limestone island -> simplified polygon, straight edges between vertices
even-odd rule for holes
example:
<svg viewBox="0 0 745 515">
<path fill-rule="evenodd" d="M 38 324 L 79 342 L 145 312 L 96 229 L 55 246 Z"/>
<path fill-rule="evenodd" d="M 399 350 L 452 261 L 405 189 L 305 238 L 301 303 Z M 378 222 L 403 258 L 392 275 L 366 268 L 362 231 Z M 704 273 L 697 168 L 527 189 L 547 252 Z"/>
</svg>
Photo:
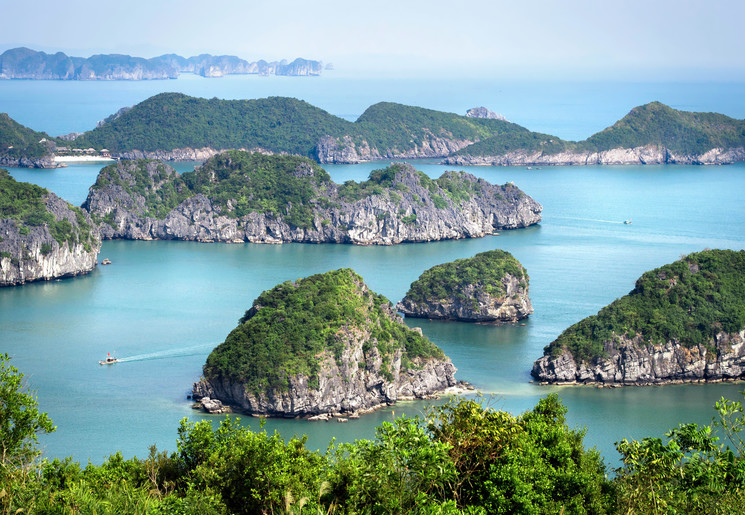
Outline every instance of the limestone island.
<svg viewBox="0 0 745 515">
<path fill-rule="evenodd" d="M 528 295 L 529 277 L 522 264 L 509 253 L 501 250 L 493 250 L 477 254 L 471 258 L 457 260 L 435 266 L 425 271 L 411 286 L 403 300 L 396 305 L 396 309 L 402 312 L 408 317 L 454 320 L 472 322 L 513 323 L 526 318 L 534 311 Z"/>
<path fill-rule="evenodd" d="M 103 238 L 188 240 L 207 242 L 236 242 L 281 243 L 285 242 L 374 244 L 389 245 L 397 243 L 480 237 L 505 229 L 526 227 L 540 222 L 542 206 L 512 184 L 496 186 L 463 172 L 447 172 L 435 181 L 407 164 L 397 164 L 372 172 L 368 181 L 335 184 L 325 170 L 308 158 L 233 151 L 228 151 L 210 159 L 194 171 L 181 175 L 168 165 L 150 160 L 122 161 L 104 168 L 100 173 L 83 206 L 100 225 Z"/>
<path fill-rule="evenodd" d="M 454 376 L 456 369 L 444 353 L 418 330 L 408 328 L 385 297 L 371 291 L 352 269 L 341 269 L 281 284 L 261 294 L 241 319 L 239 324 L 209 356 L 203 369 L 203 378 L 193 385 L 193 398 L 215 413 L 224 411 L 223 405 L 252 415 L 327 419 L 334 414 L 355 416 L 404 399 L 428 398 L 457 385 Z"/>
<path fill-rule="evenodd" d="M 546 348 L 544 356 L 534 363 L 532 374 L 538 381 L 555 384 L 642 385 L 690 382 L 715 382 L 745 379 L 745 251 L 705 250 L 643 274 L 632 291 L 604 308 L 596 315 L 587 318 L 570 327 Z"/>
<path fill-rule="evenodd" d="M 95 225 L 85 211 L 66 202 L 47 190 L 35 185 L 15 181 L 6 170 L 0 168 L 0 286 L 12 286 L 38 280 L 48 280 L 87 273 L 95 268 L 100 247 L 100 239 Z"/>
</svg>

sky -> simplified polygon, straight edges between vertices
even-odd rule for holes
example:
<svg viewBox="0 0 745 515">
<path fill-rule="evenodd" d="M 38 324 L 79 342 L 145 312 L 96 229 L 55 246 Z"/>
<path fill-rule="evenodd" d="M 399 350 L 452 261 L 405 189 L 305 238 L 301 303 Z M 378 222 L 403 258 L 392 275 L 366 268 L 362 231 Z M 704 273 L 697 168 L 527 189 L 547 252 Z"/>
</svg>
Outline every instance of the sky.
<svg viewBox="0 0 745 515">
<path fill-rule="evenodd" d="M 633 80 L 741 80 L 745 78 L 745 32 L 741 27 L 745 11 L 744 0 L 505 0 L 463 0 L 459 2 L 436 0 L 381 0 L 361 2 L 350 0 L 211 0 L 67 0 L 0 0 L 5 21 L 0 39 L 0 51 L 19 46 L 85 57 L 98 53 L 123 53 L 146 58 L 173 52 L 187 57 L 202 53 L 235 55 L 248 60 L 304 57 L 333 63 L 337 73 L 361 76 L 452 76 L 585 79 L 626 78 Z"/>
</svg>

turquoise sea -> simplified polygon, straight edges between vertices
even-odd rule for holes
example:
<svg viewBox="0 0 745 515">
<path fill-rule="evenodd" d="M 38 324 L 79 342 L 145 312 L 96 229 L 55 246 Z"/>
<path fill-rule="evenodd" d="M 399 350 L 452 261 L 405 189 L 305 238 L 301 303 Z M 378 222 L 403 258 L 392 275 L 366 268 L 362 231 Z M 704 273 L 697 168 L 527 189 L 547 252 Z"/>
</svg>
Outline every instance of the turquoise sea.
<svg viewBox="0 0 745 515">
<path fill-rule="evenodd" d="M 658 436 L 682 422 L 707 422 L 713 415 L 712 404 L 722 396 L 737 398 L 743 384 L 695 385 L 612 389 L 543 387 L 529 383 L 532 362 L 542 355 L 542 349 L 565 328 L 632 289 L 635 279 L 643 272 L 704 248 L 745 249 L 745 164 L 719 167 L 650 166 L 545 168 L 539 169 L 478 167 L 465 169 L 494 183 L 513 182 L 544 205 L 542 224 L 488 238 L 380 247 L 328 245 L 230 245 L 181 242 L 104 242 L 100 257 L 113 260 L 87 276 L 0 290 L 0 352 L 9 352 L 59 429 L 41 439 L 45 454 L 98 462 L 117 450 L 143 457 L 153 442 L 161 449 L 174 450 L 179 419 L 207 417 L 191 410 L 186 395 L 212 347 L 221 342 L 256 296 L 279 282 L 346 266 L 361 274 L 371 288 L 396 302 L 421 272 L 432 265 L 495 248 L 509 250 L 527 267 L 535 313 L 524 326 L 496 326 L 409 320 L 445 350 L 459 370 L 457 377 L 470 381 L 489 397 L 491 405 L 517 413 L 531 408 L 541 396 L 557 391 L 569 409 L 569 423 L 587 428 L 587 444 L 598 446 L 611 464 L 617 459 L 613 443 L 622 438 Z M 452 96 L 443 85 L 420 81 L 389 83 L 342 80 L 240 77 L 212 81 L 193 78 L 142 83 L 70 83 L 51 81 L 0 81 L 0 108 L 24 123 L 55 134 L 83 130 L 116 109 L 159 91 L 183 90 L 200 96 L 253 97 L 275 94 L 295 96 L 352 119 L 374 101 L 393 100 L 457 112 L 483 104 L 533 129 L 579 139 L 612 123 L 635 105 L 656 99 L 680 108 L 718 111 L 745 118 L 744 84 L 559 84 L 525 85 L 452 81 Z M 288 436 L 307 432 L 310 446 L 324 450 L 332 437 L 342 441 L 372 437 L 376 425 L 402 413 L 421 414 L 428 404 L 409 401 L 344 424 L 271 419 L 266 426 Z M 10 169 L 15 178 L 45 186 L 76 205 L 82 203 L 101 166 L 89 165 L 52 170 Z M 381 163 L 327 167 L 334 180 L 363 179 Z M 413 164 L 435 178 L 448 168 L 423 160 Z M 113 350 L 124 362 L 101 368 L 97 361 Z M 176 166 L 181 172 L 193 169 L 193 162 Z M 247 417 L 246 422 L 258 429 L 258 421 Z"/>
</svg>

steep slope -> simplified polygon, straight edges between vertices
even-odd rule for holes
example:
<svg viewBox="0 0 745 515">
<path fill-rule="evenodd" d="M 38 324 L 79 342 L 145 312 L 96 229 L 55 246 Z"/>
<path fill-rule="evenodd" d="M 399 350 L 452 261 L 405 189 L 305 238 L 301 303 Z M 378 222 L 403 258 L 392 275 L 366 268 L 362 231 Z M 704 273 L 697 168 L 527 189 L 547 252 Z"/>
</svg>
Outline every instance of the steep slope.
<svg viewBox="0 0 745 515">
<path fill-rule="evenodd" d="M 498 230 L 524 227 L 540 222 L 541 206 L 513 185 L 494 186 L 467 173 L 448 172 L 435 181 L 408 165 L 395 165 L 371 173 L 369 180 L 361 183 L 349 181 L 342 185 L 333 183 L 327 173 L 310 159 L 293 156 L 274 156 L 238 151 L 231 151 L 215 156 L 195 171 L 180 175 L 166 165 L 152 161 L 119 162 L 102 170 L 84 205 L 100 224 L 104 238 L 148 239 L 177 239 L 203 241 L 275 243 L 290 242 L 376 244 L 390 244 L 485 236 Z"/>
<path fill-rule="evenodd" d="M 497 134 L 530 134 L 527 129 L 503 120 L 475 118 L 392 103 L 380 103 L 368 108 L 356 122 L 349 122 L 299 100 L 280 97 L 252 100 L 238 100 L 202 99 L 175 93 L 164 93 L 147 99 L 120 116 L 76 139 L 76 146 L 110 149 L 117 156 L 127 158 L 148 158 L 186 160 L 199 156 L 209 156 L 226 149 L 260 149 L 276 153 L 289 153 L 313 158 L 322 163 L 351 163 L 387 158 L 443 157 L 475 141 Z"/>
<path fill-rule="evenodd" d="M 587 318 L 570 327 L 545 349 L 544 356 L 535 362 L 532 373 L 539 381 L 558 383 L 652 384 L 675 382 L 716 381 L 745 377 L 745 251 L 708 250 L 686 256 L 678 261 L 643 274 L 632 291 L 604 308 L 596 315 Z"/>
<path fill-rule="evenodd" d="M 0 166 L 17 167 L 50 168 L 56 167 L 52 151 L 55 146 L 47 134 L 34 131 L 18 123 L 5 113 L 0 113 Z"/>
<path fill-rule="evenodd" d="M 459 150 L 444 161 L 448 164 L 475 165 L 568 165 L 614 164 L 723 164 L 745 160 L 745 121 L 734 119 L 718 113 L 697 113 L 676 110 L 659 102 L 654 102 L 632 109 L 627 115 L 612 126 L 580 142 L 567 142 L 551 136 L 534 133 L 507 137 L 496 135 Z"/>
<path fill-rule="evenodd" d="M 349 269 L 341 269 L 282 284 L 261 294 L 223 343 L 213 350 L 204 367 L 204 378 L 192 388 L 194 397 L 217 399 L 246 413 L 274 416 L 312 416 L 321 414 L 363 412 L 407 398 L 430 396 L 455 385 L 455 368 L 441 350 L 415 330 L 408 329 L 386 298 L 372 292 L 358 275 Z"/>
<path fill-rule="evenodd" d="M 87 273 L 95 268 L 100 242 L 96 229 L 87 213 L 80 209 L 72 206 L 49 191 L 34 185 L 16 182 L 5 170 L 0 169 L 0 286 L 11 286 L 37 280 L 45 280 Z"/>
<path fill-rule="evenodd" d="M 528 317 L 534 310 L 528 296 L 529 278 L 523 266 L 510 253 L 500 250 L 493 250 L 477 254 L 473 258 L 461 259 L 432 267 L 424 272 L 410 287 L 403 300 L 395 306 L 408 317 L 455 320 L 473 322 L 488 322 L 513 323 Z"/>
</svg>

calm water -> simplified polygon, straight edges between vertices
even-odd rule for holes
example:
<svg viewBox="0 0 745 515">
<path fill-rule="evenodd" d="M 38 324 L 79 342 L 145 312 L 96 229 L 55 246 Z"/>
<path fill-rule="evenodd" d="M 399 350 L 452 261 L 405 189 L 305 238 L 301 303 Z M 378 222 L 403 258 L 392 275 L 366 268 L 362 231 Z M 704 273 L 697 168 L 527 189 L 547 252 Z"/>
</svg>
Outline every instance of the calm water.
<svg viewBox="0 0 745 515">
<path fill-rule="evenodd" d="M 493 396 L 492 405 L 517 413 L 531 408 L 542 395 L 557 390 L 569 408 L 569 423 L 588 427 L 587 443 L 598 446 L 611 463 L 617 458 L 612 443 L 626 437 L 658 436 L 683 421 L 707 422 L 713 415 L 712 405 L 720 396 L 737 397 L 743 385 L 698 385 L 613 389 L 539 387 L 529 383 L 532 363 L 563 329 L 632 289 L 634 280 L 644 271 L 705 248 L 745 248 L 745 164 L 722 167 L 584 167 L 535 170 L 477 167 L 466 170 L 497 184 L 512 181 L 544 205 L 544 221 L 538 226 L 481 239 L 380 247 L 320 245 L 228 245 L 179 242 L 105 242 L 100 255 L 114 263 L 79 278 L 0 289 L 0 351 L 10 353 L 59 429 L 41 439 L 47 455 L 99 461 L 119 448 L 126 455 L 146 456 L 149 444 L 173 451 L 180 418 L 200 419 L 184 398 L 212 347 L 222 341 L 260 292 L 282 281 L 342 267 L 355 268 L 372 288 L 396 302 L 421 272 L 432 265 L 495 248 L 511 251 L 528 269 L 535 313 L 525 326 L 492 326 L 410 320 L 446 351 L 460 371 L 457 375 Z M 157 87 L 173 89 L 218 85 L 202 96 L 289 94 L 310 100 L 324 97 L 335 114 L 359 114 L 359 108 L 381 99 L 405 101 L 413 86 L 395 93 L 393 85 L 379 84 L 382 92 L 374 101 L 369 88 L 335 100 L 324 88 L 339 92 L 344 82 L 326 79 L 262 81 L 258 78 L 209 82 L 197 78 L 160 83 L 0 82 L 0 111 L 20 112 L 41 123 L 28 125 L 55 133 L 84 129 L 108 113 Z M 545 122 L 558 128 L 530 127 L 571 137 L 573 131 L 583 137 L 617 118 L 608 114 L 630 98 L 642 97 L 623 106 L 623 110 L 655 98 L 672 103 L 671 96 L 694 106 L 721 105 L 713 108 L 743 118 L 742 85 L 587 85 L 560 86 L 538 105 L 547 107 Z M 457 112 L 482 103 L 513 117 L 495 101 L 502 98 L 517 111 L 539 118 L 536 97 L 543 86 L 521 90 L 466 83 L 448 99 L 441 85 L 420 85 L 430 106 Z M 324 449 L 332 437 L 343 440 L 372 436 L 375 425 L 400 413 L 420 414 L 427 404 L 413 401 L 343 424 L 272 420 L 266 425 L 285 434 L 308 433 L 311 446 Z M 83 202 L 100 166 L 74 166 L 56 170 L 10 170 L 17 179 L 38 183 L 77 205 Z M 380 164 L 326 167 L 335 180 L 363 179 Z M 126 362 L 103 368 L 96 362 L 113 349 Z M 419 161 L 415 166 L 434 177 L 446 167 Z M 604 104 L 613 91 L 623 97 Z M 580 117 L 567 115 L 579 105 Z M 180 171 L 192 169 L 194 164 L 181 164 Z M 632 217 L 633 226 L 620 223 Z"/>
</svg>

